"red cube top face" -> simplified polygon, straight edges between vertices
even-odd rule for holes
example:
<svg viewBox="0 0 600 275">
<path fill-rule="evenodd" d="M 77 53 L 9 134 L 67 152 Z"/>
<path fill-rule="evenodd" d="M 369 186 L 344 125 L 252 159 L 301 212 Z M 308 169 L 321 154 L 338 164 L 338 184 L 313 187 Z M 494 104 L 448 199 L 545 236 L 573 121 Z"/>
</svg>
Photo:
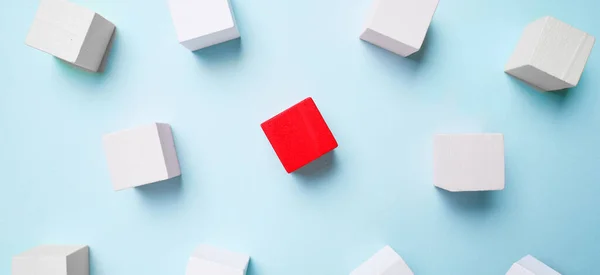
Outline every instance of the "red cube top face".
<svg viewBox="0 0 600 275">
<path fill-rule="evenodd" d="M 338 144 L 314 102 L 312 98 L 309 97 L 261 124 L 263 130 L 281 162 L 288 173 L 292 173 L 303 166 L 313 161 L 336 148 Z"/>
</svg>

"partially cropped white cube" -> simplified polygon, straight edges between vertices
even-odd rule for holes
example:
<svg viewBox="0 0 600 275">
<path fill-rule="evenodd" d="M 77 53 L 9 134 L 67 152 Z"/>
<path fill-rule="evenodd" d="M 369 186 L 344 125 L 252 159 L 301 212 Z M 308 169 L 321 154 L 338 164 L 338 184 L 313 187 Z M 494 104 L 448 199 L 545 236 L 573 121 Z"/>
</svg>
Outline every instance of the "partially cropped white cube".
<svg viewBox="0 0 600 275">
<path fill-rule="evenodd" d="M 580 79 L 595 41 L 594 37 L 553 17 L 547 16 L 532 23 L 526 27 L 514 52 L 505 67 L 505 72 L 517 78 L 542 91 L 554 91 L 576 86 Z"/>
<path fill-rule="evenodd" d="M 349 275 L 413 275 L 413 272 L 411 270 L 401 257 L 389 246 L 386 246 L 383 248 L 353 271 Z"/>
<path fill-rule="evenodd" d="M 134 187 L 165 180 L 178 176 L 181 174 L 173 137 L 170 125 L 162 123 L 153 123 L 153 124 L 119 132 L 108 134 L 104 136 L 103 141 L 109 169 L 114 189 L 119 190 Z"/>
<path fill-rule="evenodd" d="M 193 51 L 238 38 L 240 37 L 229 0 L 168 0 L 172 18 L 174 23 L 178 38 L 181 44 L 190 50 Z"/>
<path fill-rule="evenodd" d="M 21 254 L 14 256 L 12 260 L 12 275 L 89 275 L 89 248 L 86 246 L 69 246 L 47 245 L 45 246 L 39 246 L 32 249 Z"/>
<path fill-rule="evenodd" d="M 452 192 L 469 191 L 483 191 L 500 190 L 504 189 L 505 183 L 504 139 L 502 134 L 448 134 L 434 136 L 434 185 L 438 187 Z"/>
<path fill-rule="evenodd" d="M 186 275 L 245 275 L 250 260 L 249 256 L 210 246 L 206 245 L 200 245 L 193 253 L 189 260 L 186 272 Z"/>
<path fill-rule="evenodd" d="M 528 255 L 523 258 L 518 261 L 519 262 L 514 263 L 506 274 L 507 275 L 560 275 L 560 274 L 537 259 L 530 255 Z"/>
<path fill-rule="evenodd" d="M 374 0 L 368 19 L 364 27 L 360 38 L 368 42 L 395 53 L 404 57 L 408 56 L 420 50 L 438 4 L 438 0 Z"/>
<path fill-rule="evenodd" d="M 32 47 L 45 52 L 72 64 L 90 71 L 97 72 L 101 64 L 106 52 L 115 28 L 113 24 L 98 14 L 85 8 L 69 2 L 65 0 L 41 0 L 40 4 L 33 23 L 26 39 L 26 44 Z"/>
</svg>

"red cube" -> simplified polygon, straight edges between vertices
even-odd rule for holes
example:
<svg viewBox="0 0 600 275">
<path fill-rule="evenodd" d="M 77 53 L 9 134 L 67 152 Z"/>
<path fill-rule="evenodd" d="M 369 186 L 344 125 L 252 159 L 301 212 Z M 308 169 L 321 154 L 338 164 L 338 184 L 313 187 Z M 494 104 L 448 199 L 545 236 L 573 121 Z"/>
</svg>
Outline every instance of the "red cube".
<svg viewBox="0 0 600 275">
<path fill-rule="evenodd" d="M 290 173 L 315 160 L 336 148 L 338 144 L 314 102 L 312 98 L 309 97 L 261 124 L 263 130 L 286 171 Z"/>
</svg>

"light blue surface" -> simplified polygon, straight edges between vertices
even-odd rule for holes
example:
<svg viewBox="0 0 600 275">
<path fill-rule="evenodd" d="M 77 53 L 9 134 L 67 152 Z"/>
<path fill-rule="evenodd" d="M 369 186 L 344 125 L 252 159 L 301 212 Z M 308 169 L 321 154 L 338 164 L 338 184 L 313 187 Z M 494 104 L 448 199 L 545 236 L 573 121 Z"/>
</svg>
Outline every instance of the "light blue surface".
<svg viewBox="0 0 600 275">
<path fill-rule="evenodd" d="M 406 60 L 357 39 L 372 0 L 232 0 L 243 39 L 193 54 L 178 44 L 165 0 L 78 1 L 116 23 L 118 31 L 105 74 L 96 75 L 82 72 L 23 44 L 37 6 L 37 0 L 3 1 L 0 16 L 1 49 L 0 54 L 0 274 L 9 274 L 11 256 L 40 244 L 78 243 L 91 245 L 92 275 L 150 275 L 183 274 L 189 255 L 198 244 L 207 243 L 252 255 L 249 275 L 345 275 L 387 243 L 397 250 L 417 274 L 481 275 L 504 274 L 513 262 L 530 253 L 566 275 L 600 273 L 600 50 L 596 44 L 579 86 L 564 94 L 539 93 L 503 73 L 503 68 L 526 24 L 549 14 L 600 37 L 600 0 L 441 0 L 424 48 L 418 57 Z M 118 192 L 112 190 L 101 144 L 102 134 L 156 121 L 172 124 L 183 174 L 180 185 L 177 181 Z M 492 193 L 450 194 L 432 187 L 432 137 L 436 132 L 504 132 L 506 149 L 506 190 Z M 324 166 L 314 166 L 295 175 L 286 174 L 258 124 L 309 95 L 314 98 L 340 145 Z"/>
</svg>

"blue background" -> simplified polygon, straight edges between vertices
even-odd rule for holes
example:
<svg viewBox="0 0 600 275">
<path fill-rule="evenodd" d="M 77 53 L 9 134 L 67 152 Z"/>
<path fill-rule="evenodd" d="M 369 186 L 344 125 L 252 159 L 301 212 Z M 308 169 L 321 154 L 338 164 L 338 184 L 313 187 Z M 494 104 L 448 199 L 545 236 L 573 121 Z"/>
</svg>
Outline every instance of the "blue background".
<svg viewBox="0 0 600 275">
<path fill-rule="evenodd" d="M 504 274 L 513 262 L 530 253 L 564 274 L 597 274 L 600 269 L 600 107 L 600 51 L 596 45 L 578 87 L 562 93 L 539 93 L 503 73 L 503 68 L 527 23 L 546 15 L 554 16 L 596 36 L 600 35 L 600 1 L 594 0 L 441 0 L 423 49 L 414 58 L 404 59 L 357 39 L 372 0 L 234 0 L 232 4 L 243 39 L 192 53 L 178 43 L 165 0 L 77 1 L 117 24 L 117 32 L 104 74 L 85 73 L 23 44 L 38 4 L 37 0 L 3 1 L 0 11 L 0 184 L 0 273 L 9 274 L 11 256 L 41 244 L 87 244 L 91 246 L 92 275 L 150 275 L 183 274 L 190 254 L 199 243 L 207 243 L 251 255 L 250 275 L 347 274 L 387 243 L 397 250 L 417 274 Z M 432 138 L 435 133 L 498 132 L 505 134 L 507 188 L 501 192 L 450 194 L 432 187 Z M 101 135 L 156 121 L 172 124 L 183 175 L 178 180 L 117 192 L 112 189 L 101 143 Z M 334 153 L 296 174 L 286 174 L 258 124 L 306 97 L 312 95 L 340 144 Z"/>
</svg>

